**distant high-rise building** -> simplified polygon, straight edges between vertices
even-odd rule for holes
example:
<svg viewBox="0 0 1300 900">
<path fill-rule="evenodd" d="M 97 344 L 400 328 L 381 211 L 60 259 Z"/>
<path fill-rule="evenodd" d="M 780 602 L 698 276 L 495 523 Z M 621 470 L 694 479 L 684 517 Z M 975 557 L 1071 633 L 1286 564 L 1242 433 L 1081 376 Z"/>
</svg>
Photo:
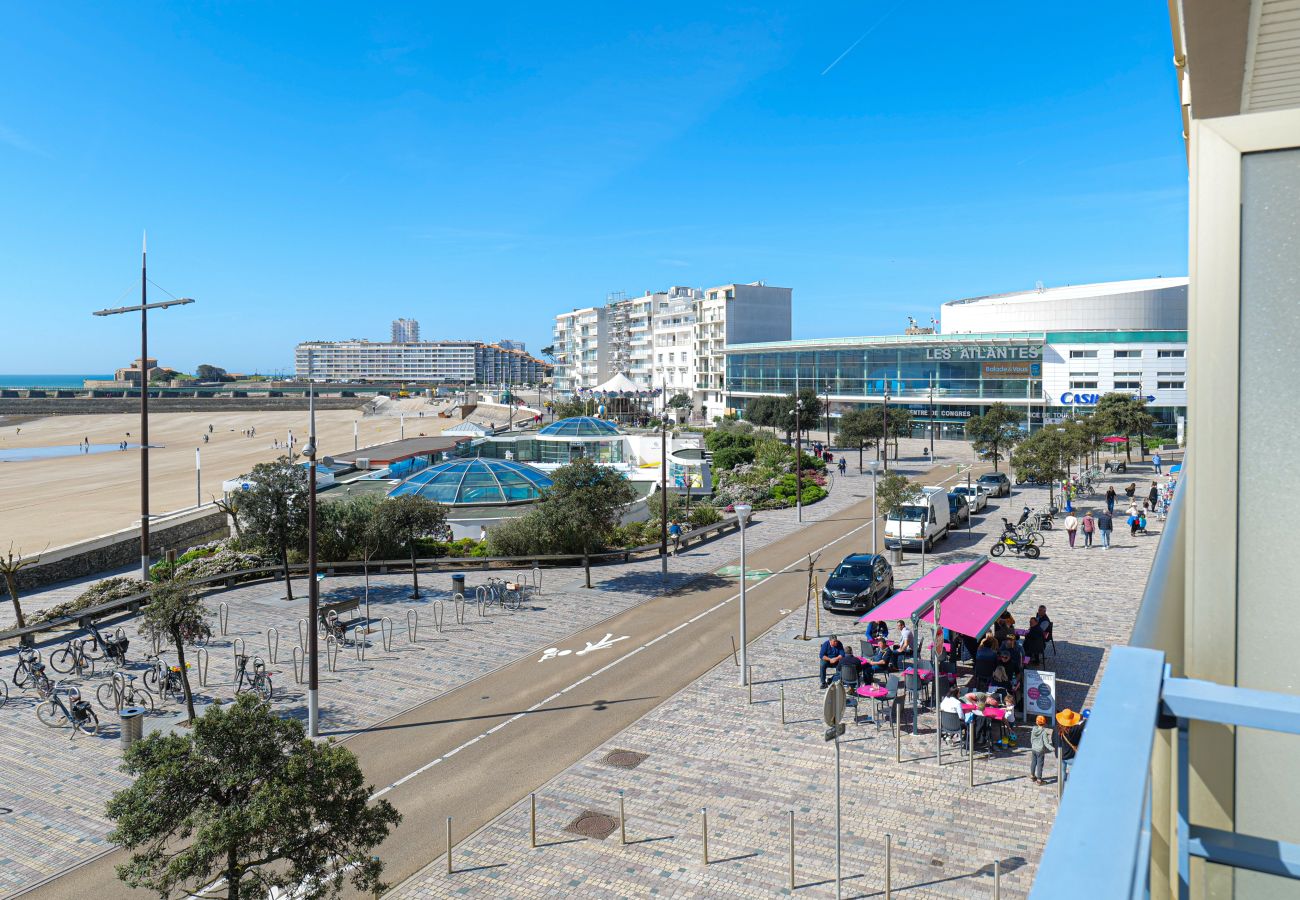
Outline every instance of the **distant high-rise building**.
<svg viewBox="0 0 1300 900">
<path fill-rule="evenodd" d="M 348 341 L 309 341 L 298 344 L 295 353 L 296 377 L 330 381 L 418 381 L 517 385 L 541 383 L 550 373 L 550 365 L 523 352 L 474 341 L 441 341 L 373 342 L 355 339 Z"/>
<path fill-rule="evenodd" d="M 391 330 L 391 343 L 412 343 L 419 342 L 419 324 L 417 320 L 413 319 L 400 318 L 392 321 Z"/>
<path fill-rule="evenodd" d="M 511 350 L 525 352 L 526 348 L 525 342 L 512 340 L 503 339 L 496 342 L 497 346 L 504 350 Z"/>
</svg>

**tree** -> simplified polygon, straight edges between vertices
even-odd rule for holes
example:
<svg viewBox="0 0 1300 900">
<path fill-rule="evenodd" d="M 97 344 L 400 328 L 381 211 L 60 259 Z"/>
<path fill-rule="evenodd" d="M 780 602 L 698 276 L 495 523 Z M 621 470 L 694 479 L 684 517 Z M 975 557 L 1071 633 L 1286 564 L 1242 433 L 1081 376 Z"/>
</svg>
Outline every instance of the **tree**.
<svg viewBox="0 0 1300 900">
<path fill-rule="evenodd" d="M 233 524 L 237 538 L 242 536 L 241 525 L 238 513 L 239 505 L 239 493 L 233 493 L 220 498 L 213 496 L 213 505 L 228 516 Z"/>
<path fill-rule="evenodd" d="M 1058 426 L 1048 426 L 1032 434 L 1017 445 L 1011 454 L 1010 463 L 1018 481 L 1045 483 L 1053 486 L 1066 476 L 1064 461 L 1067 450 L 1067 442 L 1063 431 L 1057 431 Z"/>
<path fill-rule="evenodd" d="M 1003 403 L 994 403 L 986 414 L 969 418 L 965 425 L 965 435 L 979 455 L 992 461 L 996 473 L 1000 460 L 1006 458 L 1007 452 L 1025 436 L 1019 425 L 1020 415 Z"/>
<path fill-rule="evenodd" d="M 197 894 L 210 883 L 223 878 L 227 900 L 273 895 L 312 898 L 338 897 L 346 875 L 359 893 L 376 895 L 385 887 L 380 880 L 383 864 L 370 853 L 402 819 L 394 807 L 384 799 L 373 801 L 354 753 L 330 741 L 317 743 L 305 737 L 302 723 L 278 716 L 252 694 L 242 694 L 229 706 L 212 705 L 187 734 L 156 732 L 133 744 L 125 753 L 123 769 L 136 780 L 110 798 L 105 812 L 116 825 L 108 839 L 132 854 L 115 871 L 127 885 L 157 892 L 162 897 Z"/>
<path fill-rule="evenodd" d="M 347 560 L 360 558 L 363 562 L 366 615 L 369 620 L 369 601 L 370 597 L 369 564 L 376 556 L 395 556 L 401 549 L 385 530 L 379 513 L 386 499 L 376 494 L 362 494 L 341 501 L 322 504 L 318 512 L 318 538 L 320 553 L 328 560 Z"/>
<path fill-rule="evenodd" d="M 623 509 L 636 498 L 636 490 L 620 473 L 599 465 L 584 457 L 552 472 L 553 485 L 543 503 L 553 504 L 568 517 L 581 536 L 586 585 L 590 589 L 590 552 L 604 544 L 620 521 Z"/>
<path fill-rule="evenodd" d="M 225 369 L 208 364 L 199 364 L 195 371 L 195 376 L 199 379 L 205 381 L 220 381 L 226 378 L 228 373 Z"/>
<path fill-rule="evenodd" d="M 143 608 L 139 631 L 142 636 L 149 639 L 169 639 L 176 648 L 179 668 L 189 721 L 196 718 L 191 687 L 188 674 L 184 648 L 186 644 L 193 644 L 211 636 L 211 628 L 207 620 L 207 612 L 197 592 L 186 582 L 174 580 L 150 584 L 148 604 Z"/>
<path fill-rule="evenodd" d="M 1136 434 L 1143 437 L 1142 455 L 1145 455 L 1145 434 L 1152 430 L 1156 421 L 1147 410 L 1146 399 L 1128 394 L 1111 392 L 1104 395 L 1099 399 L 1094 413 L 1111 433 L 1124 436 L 1126 440 L 1126 461 L 1131 461 L 1131 438 Z"/>
<path fill-rule="evenodd" d="M 863 472 L 863 452 L 866 445 L 875 443 L 880 438 L 880 417 L 879 410 L 874 408 L 866 408 L 843 413 L 839 423 L 839 436 L 842 443 L 850 446 L 854 443 L 858 443 L 859 455 L 859 472 Z"/>
<path fill-rule="evenodd" d="M 0 575 L 4 578 L 14 609 L 16 621 L 16 627 L 20 629 L 25 627 L 25 621 L 19 598 L 18 575 L 22 569 L 37 564 L 40 559 L 40 555 L 24 558 L 20 549 L 16 554 L 12 542 L 7 554 L 0 558 Z"/>
<path fill-rule="evenodd" d="M 899 520 L 899 535 L 901 548 L 902 528 L 901 512 L 904 506 L 917 500 L 922 494 L 921 488 L 902 475 L 893 473 L 883 476 L 876 484 L 876 502 L 886 521 L 897 516 Z M 923 527 L 921 534 L 923 541 L 925 532 Z"/>
<path fill-rule="evenodd" d="M 387 499 L 378 509 L 377 527 L 398 540 L 408 548 L 412 571 L 413 586 L 411 599 L 419 599 L 418 576 L 416 563 L 417 539 L 431 536 L 436 540 L 445 541 L 451 539 L 451 530 L 447 523 L 446 507 L 423 496 L 409 493 Z"/>
<path fill-rule="evenodd" d="M 669 399 L 667 404 L 670 408 L 677 409 L 685 409 L 690 407 L 691 403 L 690 397 L 686 394 L 680 392 L 675 394 Z"/>
<path fill-rule="evenodd" d="M 888 423 L 889 437 L 893 438 L 894 456 L 895 460 L 899 457 L 898 442 L 899 437 L 910 437 L 912 433 L 913 419 L 911 412 L 905 408 L 899 407 L 892 407 L 889 412 Z"/>
<path fill-rule="evenodd" d="M 809 430 L 821 419 L 823 411 L 823 402 L 813 388 L 803 388 L 797 393 L 800 406 L 798 417 L 798 425 L 801 432 Z M 778 420 L 779 425 L 786 434 L 788 439 L 795 429 L 795 411 L 796 395 L 790 394 L 783 398 L 778 398 L 781 402 L 780 413 Z"/>
<path fill-rule="evenodd" d="M 776 428 L 782 420 L 784 398 L 771 396 L 762 396 L 751 399 L 747 404 L 745 410 L 745 419 L 755 426 Z"/>
<path fill-rule="evenodd" d="M 293 599 L 288 562 L 289 551 L 299 549 L 306 543 L 307 531 L 309 474 L 305 468 L 294 464 L 289 457 L 283 456 L 271 462 L 259 464 L 245 477 L 251 487 L 238 495 L 237 515 L 244 525 L 238 531 L 281 562 L 288 599 Z"/>
</svg>

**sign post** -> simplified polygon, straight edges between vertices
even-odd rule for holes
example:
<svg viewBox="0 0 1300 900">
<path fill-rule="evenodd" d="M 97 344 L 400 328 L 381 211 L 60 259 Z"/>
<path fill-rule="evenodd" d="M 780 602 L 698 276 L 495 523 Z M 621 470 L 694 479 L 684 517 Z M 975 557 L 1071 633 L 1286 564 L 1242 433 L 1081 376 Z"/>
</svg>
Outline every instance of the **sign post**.
<svg viewBox="0 0 1300 900">
<path fill-rule="evenodd" d="M 835 751 L 835 840 L 836 862 L 835 870 L 836 892 L 836 900 L 840 900 L 842 896 L 841 785 L 840 750 L 839 738 L 845 731 L 843 720 L 846 702 L 845 690 L 842 682 L 834 681 L 825 694 L 823 713 L 823 720 L 827 727 L 825 739 L 834 743 Z"/>
<path fill-rule="evenodd" d="M 1031 721 L 1031 717 L 1042 715 L 1048 717 L 1049 721 L 1054 717 L 1056 710 L 1055 704 L 1056 692 L 1056 672 L 1034 669 L 1026 669 L 1024 673 L 1025 685 L 1025 699 L 1023 713 L 1025 722 Z"/>
</svg>

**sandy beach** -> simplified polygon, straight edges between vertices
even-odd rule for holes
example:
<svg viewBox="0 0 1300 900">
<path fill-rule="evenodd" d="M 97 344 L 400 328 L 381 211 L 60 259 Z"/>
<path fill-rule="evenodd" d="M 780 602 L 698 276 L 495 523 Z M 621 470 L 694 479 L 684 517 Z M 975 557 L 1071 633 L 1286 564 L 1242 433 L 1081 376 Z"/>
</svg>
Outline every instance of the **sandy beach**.
<svg viewBox="0 0 1300 900">
<path fill-rule="evenodd" d="M 136 450 L 81 454 L 74 451 L 68 456 L 27 461 L 0 462 L 0 553 L 12 546 L 26 555 L 138 524 L 140 508 L 139 457 Z M 221 482 L 247 472 L 256 463 L 270 460 L 284 452 L 273 448 L 273 440 L 285 441 L 291 428 L 301 448 L 308 426 L 306 411 L 237 411 L 206 413 L 167 413 L 150 415 L 150 451 L 151 513 L 158 514 L 195 505 L 195 448 L 202 447 L 202 497 L 205 502 L 220 491 Z M 0 426 L 0 450 L 75 445 L 88 437 L 92 445 L 139 441 L 139 423 L 137 414 L 53 416 Z M 353 450 L 353 421 L 358 423 L 361 447 L 398 439 L 401 425 L 397 416 L 362 416 L 360 410 L 318 411 L 317 428 L 321 456 Z M 423 417 L 406 416 L 406 437 L 437 433 L 458 421 L 428 414 Z M 207 444 L 201 440 L 209 425 L 214 428 Z M 256 428 L 256 437 L 245 437 L 244 430 Z"/>
</svg>

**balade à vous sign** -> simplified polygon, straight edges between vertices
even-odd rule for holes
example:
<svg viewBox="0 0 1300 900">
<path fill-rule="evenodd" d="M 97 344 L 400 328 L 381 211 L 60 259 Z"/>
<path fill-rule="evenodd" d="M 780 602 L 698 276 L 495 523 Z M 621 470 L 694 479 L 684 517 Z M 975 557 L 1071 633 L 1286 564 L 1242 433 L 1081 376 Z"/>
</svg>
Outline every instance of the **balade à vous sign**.
<svg viewBox="0 0 1300 900">
<path fill-rule="evenodd" d="M 1042 346 L 963 346 L 959 347 L 931 347 L 926 349 L 926 358 L 942 360 L 1035 360 L 1042 356 Z"/>
</svg>

